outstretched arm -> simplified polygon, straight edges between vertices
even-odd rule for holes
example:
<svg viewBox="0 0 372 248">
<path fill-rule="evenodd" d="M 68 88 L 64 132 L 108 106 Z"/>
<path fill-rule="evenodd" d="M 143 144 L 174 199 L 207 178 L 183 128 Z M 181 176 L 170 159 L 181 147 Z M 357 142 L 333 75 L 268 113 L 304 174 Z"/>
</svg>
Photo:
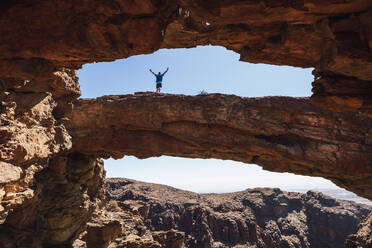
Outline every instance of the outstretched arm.
<svg viewBox="0 0 372 248">
<path fill-rule="evenodd" d="M 153 75 L 157 75 L 150 69 L 149 70 Z"/>
<path fill-rule="evenodd" d="M 162 75 L 164 75 L 168 72 L 169 68 L 168 66 L 166 70 Z"/>
</svg>

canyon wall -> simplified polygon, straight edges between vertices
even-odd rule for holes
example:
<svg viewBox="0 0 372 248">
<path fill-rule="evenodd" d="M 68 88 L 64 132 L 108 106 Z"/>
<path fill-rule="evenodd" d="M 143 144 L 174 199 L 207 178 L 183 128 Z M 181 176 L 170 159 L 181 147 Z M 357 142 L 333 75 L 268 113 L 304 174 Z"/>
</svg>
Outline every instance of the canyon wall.
<svg viewBox="0 0 372 248">
<path fill-rule="evenodd" d="M 357 233 L 349 236 L 346 240 L 345 245 L 348 248 L 354 248 L 365 247 L 367 248 L 372 247 L 372 213 L 370 214 L 369 214 L 368 218 L 359 224 L 359 228 Z"/>
<path fill-rule="evenodd" d="M 20 1 L 1 1 L 0 6 L 0 142 L 0 247 L 53 247 L 70 245 L 81 232 L 94 211 L 104 205 L 103 168 L 101 157 L 131 155 L 142 157 L 157 156 L 164 154 L 190 157 L 216 157 L 260 164 L 268 169 L 323 176 L 370 199 L 371 165 L 370 153 L 371 137 L 372 23 L 372 2 L 368 0 L 251 0 L 247 1 L 233 0 L 122 0 L 98 1 L 93 0 L 63 1 L 24 0 Z M 264 119 L 255 123 L 265 126 L 263 130 L 242 127 L 254 119 L 242 119 L 243 123 L 231 120 L 211 123 L 196 115 L 190 115 L 188 120 L 173 115 L 172 123 L 166 125 L 167 135 L 158 130 L 146 131 L 150 125 L 144 127 L 136 123 L 123 129 L 123 140 L 139 143 L 108 146 L 103 145 L 102 134 L 95 131 L 108 132 L 108 127 L 95 122 L 85 130 L 97 138 L 99 149 L 83 145 L 84 135 L 75 130 L 79 119 L 72 116 L 83 110 L 84 102 L 75 102 L 80 93 L 75 70 L 87 63 L 113 60 L 139 54 L 151 53 L 161 48 L 191 47 L 210 44 L 223 46 L 240 54 L 242 61 L 314 68 L 313 96 L 309 99 L 242 99 L 237 112 L 260 116 Z M 219 141 L 215 138 L 211 144 L 204 142 L 205 137 L 194 137 L 190 131 L 190 125 L 205 128 L 212 124 L 211 132 L 221 136 Z M 165 146 L 163 151 L 155 147 L 168 139 L 175 144 L 175 148 Z M 149 118 L 151 110 L 156 118 L 160 118 L 155 109 L 147 109 L 145 104 L 140 110 Z M 240 146 L 236 146 L 230 136 L 223 135 L 226 129 L 235 133 L 234 137 Z M 168 96 L 158 100 L 159 107 L 166 107 Z M 272 105 L 278 100 L 285 109 Z M 265 121 L 264 116 L 275 119 L 272 123 Z M 145 100 L 154 98 L 147 96 L 136 96 Z M 92 100 L 92 108 L 101 100 Z M 326 134 L 326 137 L 314 138 L 319 134 Z M 217 141 L 223 143 L 226 147 L 217 146 Z M 184 98 L 190 104 L 194 98 Z M 81 112 L 83 116 L 91 118 L 89 114 Z M 216 106 L 210 105 L 210 114 Z M 289 119 L 281 119 L 281 113 Z M 106 116 L 95 109 L 101 117 Z M 182 150 L 191 150 L 189 155 Z M 181 140 L 171 136 L 176 134 Z M 115 97 L 114 102 L 121 102 Z M 300 111 L 298 105 L 305 109 Z M 116 115 L 120 111 L 110 113 Z"/>
<path fill-rule="evenodd" d="M 108 204 L 106 208 L 95 214 L 93 219 L 88 225 L 87 231 L 76 244 L 76 248 L 95 247 L 94 244 L 101 244 L 105 241 L 111 241 L 110 248 L 121 247 L 178 248 L 187 247 L 200 248 L 209 247 L 214 248 L 241 247 L 270 248 L 278 247 L 325 248 L 343 247 L 346 236 L 357 230 L 359 222 L 365 218 L 371 211 L 371 207 L 346 201 L 338 200 L 310 190 L 305 194 L 290 192 L 284 192 L 278 189 L 261 188 L 249 189 L 239 192 L 220 194 L 198 194 L 162 185 L 146 183 L 125 179 L 112 178 L 106 180 Z"/>
<path fill-rule="evenodd" d="M 84 228 L 95 209 L 103 205 L 104 199 L 103 177 L 104 177 L 103 163 L 97 156 L 71 152 L 72 140 L 64 125 L 65 113 L 72 110 L 71 101 L 80 95 L 80 91 L 74 71 L 64 70 L 54 73 L 52 80 L 47 84 L 31 81 L 9 79 L 1 80 L 4 88 L 1 94 L 0 137 L 1 141 L 0 180 L 0 247 L 44 247 L 70 244 Z"/>
</svg>

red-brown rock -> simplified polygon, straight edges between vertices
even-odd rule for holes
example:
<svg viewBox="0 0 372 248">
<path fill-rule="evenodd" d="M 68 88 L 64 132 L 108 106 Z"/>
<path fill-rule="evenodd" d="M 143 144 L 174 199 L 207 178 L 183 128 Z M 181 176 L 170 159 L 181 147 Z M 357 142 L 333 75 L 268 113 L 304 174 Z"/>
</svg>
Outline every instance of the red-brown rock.
<svg viewBox="0 0 372 248">
<path fill-rule="evenodd" d="M 193 47 L 197 45 L 220 45 L 241 54 L 241 60 L 257 63 L 265 63 L 306 67 L 315 67 L 322 70 L 355 77 L 365 80 L 372 80 L 372 67 L 371 53 L 372 43 L 371 0 L 335 1 L 317 1 L 313 0 L 297 1 L 237 1 L 225 0 L 196 2 L 187 0 L 163 1 L 140 0 L 136 1 L 122 0 L 114 0 L 107 2 L 94 2 L 86 0 L 78 3 L 66 1 L 55 2 L 35 0 L 24 2 L 11 2 L 3 3 L 0 18 L 0 75 L 7 77 L 35 77 L 52 72 L 51 68 L 67 67 L 76 68 L 85 63 L 100 61 L 109 61 L 137 54 L 151 53 L 160 48 Z"/>
<path fill-rule="evenodd" d="M 342 247 L 347 235 L 356 231 L 358 223 L 367 216 L 372 207 L 335 199 L 316 192 L 310 191 L 305 194 L 285 192 L 275 189 L 260 188 L 225 194 L 198 194 L 161 185 L 145 183 L 126 179 L 107 179 L 107 192 L 110 205 L 117 205 L 110 208 L 104 214 L 93 216 L 96 222 L 109 216 L 121 222 L 125 228 L 118 238 L 109 247 L 157 247 L 172 248 L 193 247 L 197 248 L 208 247 L 218 248 L 233 247 L 255 247 L 262 248 L 285 247 L 309 247 L 313 248 L 336 247 Z M 135 207 L 139 205 L 146 206 L 148 210 L 148 214 L 144 216 L 130 210 L 130 206 Z M 125 246 L 130 241 L 133 246 Z"/>
<path fill-rule="evenodd" d="M 231 95 L 212 94 L 195 96 L 156 94 L 151 93 L 119 96 L 108 96 L 95 99 L 84 99 L 77 101 L 71 114 L 68 129 L 73 137 L 74 145 L 73 149 L 81 152 L 111 156 L 118 158 L 127 155 L 132 155 L 143 158 L 165 155 L 196 158 L 218 158 L 258 164 L 269 170 L 281 172 L 291 172 L 306 175 L 326 177 L 339 185 L 372 200 L 372 189 L 369 182 L 372 175 L 372 137 L 370 130 L 372 119 L 352 112 L 333 112 L 315 105 L 307 98 L 272 97 L 260 98 L 243 98 Z"/>
<path fill-rule="evenodd" d="M 101 223 L 88 223 L 87 227 L 86 242 L 88 248 L 106 248 L 111 242 L 117 238 L 118 234 L 122 231 L 122 227 L 119 221 L 110 219 Z"/>
<path fill-rule="evenodd" d="M 372 213 L 371 213 L 366 220 L 365 220 L 359 224 L 359 229 L 356 234 L 350 235 L 345 242 L 346 248 L 361 248 L 359 247 L 367 248 L 371 248 L 372 246 Z"/>
<path fill-rule="evenodd" d="M 164 155 L 227 158 L 241 161 L 258 163 L 271 170 L 287 171 L 330 178 L 339 185 L 371 198 L 371 150 L 372 13 L 370 0 L 243 0 L 164 0 L 52 1 L 30 0 L 25 1 L 1 1 L 0 6 L 0 141 L 0 229 L 2 235 L 0 245 L 6 247 L 30 247 L 70 245 L 75 237 L 83 231 L 94 210 L 102 205 L 104 172 L 97 156 L 133 154 L 141 157 Z M 154 102 L 153 96 L 137 96 L 137 102 L 145 101 L 143 107 L 133 105 L 138 112 L 134 115 L 147 124 L 135 122 L 123 127 L 114 126 L 124 132 L 117 136 L 127 140 L 118 141 L 108 130 L 107 115 L 101 115 L 100 123 L 93 123 L 93 114 L 86 115 L 89 126 L 81 126 L 91 137 L 75 130 L 81 119 L 69 119 L 74 100 L 81 94 L 74 70 L 86 63 L 113 60 L 139 54 L 151 53 L 160 48 L 191 47 L 210 44 L 223 46 L 240 54 L 243 61 L 316 68 L 313 96 L 310 100 L 283 98 L 267 99 L 254 106 L 255 99 L 248 100 L 247 110 L 251 118 L 248 123 L 238 123 L 242 118 L 231 113 L 234 119 L 218 119 L 212 124 L 210 117 L 194 115 L 185 121 L 179 115 L 161 128 L 162 122 L 151 117 L 163 118 L 164 110 L 171 109 L 161 99 L 159 109 L 151 109 L 147 101 Z M 223 116 L 224 107 L 219 113 L 213 101 L 204 111 Z M 83 144 L 83 140 L 96 142 L 101 151 Z M 145 239 L 143 245 L 159 247 L 159 242 Z M 118 110 L 114 110 L 110 119 L 116 126 Z M 184 112 L 195 111 L 188 99 Z M 136 244 L 135 238 L 127 240 L 128 247 Z M 96 103 L 92 101 L 91 111 L 97 112 Z M 73 140 L 65 125 L 73 130 Z M 329 109 L 317 108 L 312 102 Z M 69 193 L 61 195 L 61 188 Z M 195 137 L 195 128 L 201 134 Z M 245 104 L 237 109 L 246 109 Z M 116 97 L 112 104 L 119 102 Z"/>
</svg>

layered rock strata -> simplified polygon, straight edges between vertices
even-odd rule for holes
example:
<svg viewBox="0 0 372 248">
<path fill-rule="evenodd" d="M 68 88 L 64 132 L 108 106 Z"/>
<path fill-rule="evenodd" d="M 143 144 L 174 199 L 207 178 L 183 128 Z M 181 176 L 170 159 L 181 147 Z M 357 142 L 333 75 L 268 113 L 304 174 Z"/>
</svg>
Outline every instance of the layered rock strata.
<svg viewBox="0 0 372 248">
<path fill-rule="evenodd" d="M 370 182 L 372 175 L 372 137 L 370 129 L 372 120 L 362 115 L 348 112 L 337 113 L 316 106 L 307 98 L 274 97 L 258 98 L 244 98 L 231 95 L 214 94 L 193 96 L 177 95 L 161 95 L 141 93 L 135 95 L 109 96 L 93 99 L 84 99 L 77 101 L 71 114 L 68 128 L 74 140 L 74 149 L 86 153 L 98 154 L 102 156 L 119 158 L 125 155 L 132 155 L 142 158 L 165 155 L 195 158 L 211 158 L 226 159 L 262 165 L 265 169 L 280 172 L 290 172 L 307 175 L 324 177 L 330 179 L 337 184 L 368 198 L 372 198 L 372 190 Z"/>
<path fill-rule="evenodd" d="M 64 67 L 74 69 L 80 68 L 83 64 L 101 61 L 109 61 L 134 55 L 151 53 L 160 48 L 177 48 L 194 47 L 198 45 L 214 45 L 223 46 L 240 54 L 242 61 L 304 67 L 315 67 L 320 75 L 326 76 L 327 80 L 317 81 L 318 86 L 323 83 L 325 88 L 334 83 L 334 78 L 341 79 L 340 87 L 354 88 L 342 78 L 354 80 L 358 89 L 359 80 L 366 81 L 369 93 L 371 89 L 372 72 L 372 2 L 368 0 L 327 0 L 323 1 L 313 0 L 278 1 L 268 0 L 239 1 L 227 0 L 210 1 L 166 0 L 162 1 L 146 0 L 131 1 L 127 0 L 113 0 L 109 2 L 82 1 L 77 4 L 68 1 L 52 2 L 33 0 L 1 3 L 0 20 L 0 78 L 19 78 L 27 80 L 50 78 L 52 73 Z M 335 102 L 334 92 L 322 91 L 320 103 L 331 108 L 336 104 L 342 108 L 350 108 L 353 104 L 353 111 L 363 111 L 366 107 L 371 114 L 371 102 L 366 100 L 360 107 L 360 100 L 356 99 L 358 103 L 350 104 L 348 95 L 340 94 Z"/>
<path fill-rule="evenodd" d="M 371 52 L 372 44 L 371 27 L 372 3 L 368 0 L 353 0 L 349 1 L 339 0 L 298 0 L 292 1 L 254 0 L 250 1 L 234 0 L 208 0 L 204 1 L 174 0 L 155 1 L 151 0 L 115 0 L 107 2 L 91 1 L 87 0 L 76 3 L 68 1 L 53 2 L 35 0 L 22 2 L 6 2 L 1 4 L 2 11 L 0 17 L 1 42 L 0 51 L 1 57 L 0 68 L 1 74 L 21 76 L 46 74 L 60 67 L 76 68 L 85 63 L 100 61 L 109 61 L 137 54 L 151 53 L 160 48 L 193 47 L 197 45 L 219 45 L 240 53 L 243 61 L 307 67 L 316 67 L 326 71 L 358 78 L 364 80 L 371 80 Z"/>
<path fill-rule="evenodd" d="M 122 224 L 123 230 L 111 244 L 106 246 L 89 246 L 92 236 L 99 237 L 98 235 L 91 235 L 89 228 L 84 238 L 88 246 L 81 242 L 78 247 L 151 247 L 155 248 L 166 247 L 180 248 L 185 247 L 261 247 L 310 247 L 314 248 L 343 247 L 343 243 L 348 235 L 356 231 L 358 227 L 358 223 L 370 213 L 371 207 L 346 201 L 337 200 L 319 193 L 310 191 L 305 194 L 285 192 L 275 189 L 262 188 L 250 189 L 240 192 L 224 194 L 198 194 L 161 185 L 145 183 L 124 179 L 108 179 L 106 184 L 109 203 L 107 209 L 94 217 L 93 221 L 95 226 L 99 225 L 101 232 L 113 226 L 112 222 L 118 222 Z M 112 223 L 105 221 L 109 215 Z M 94 229 L 92 234 L 97 233 Z"/>
<path fill-rule="evenodd" d="M 44 247 L 70 244 L 79 233 L 84 230 L 86 223 L 96 208 L 103 205 L 104 199 L 103 183 L 104 173 L 102 161 L 93 155 L 85 155 L 77 152 L 71 154 L 72 140 L 64 125 L 66 118 L 62 117 L 72 109 L 71 101 L 80 95 L 79 86 L 74 72 L 66 69 L 55 73 L 48 83 L 13 79 L 2 80 L 2 91 L 0 95 L 1 108 L 0 119 L 0 247 Z"/>
<path fill-rule="evenodd" d="M 151 53 L 161 48 L 193 47 L 199 45 L 219 45 L 239 53 L 242 61 L 316 68 L 311 101 L 330 110 L 315 112 L 314 116 L 329 114 L 338 124 L 328 130 L 340 130 L 339 134 L 322 130 L 323 123 L 311 123 L 312 131 L 295 128 L 288 140 L 283 127 L 274 132 L 268 123 L 262 131 L 249 131 L 249 144 L 254 133 L 254 145 L 247 149 L 253 151 L 248 155 L 231 147 L 232 141 L 224 140 L 226 147 L 213 147 L 205 141 L 202 146 L 169 137 L 178 125 L 168 125 L 168 134 L 144 131 L 140 136 L 150 135 L 153 139 L 134 144 L 124 152 L 141 156 L 160 155 L 155 146 L 162 143 L 169 138 L 180 151 L 165 146 L 169 155 L 181 155 L 183 148 L 194 154 L 181 156 L 226 157 L 241 161 L 255 162 L 273 170 L 287 171 L 327 177 L 342 186 L 371 199 L 370 186 L 370 137 L 372 61 L 371 57 L 372 39 L 372 2 L 368 0 L 293 0 L 212 0 L 195 1 L 185 0 L 163 0 L 57 1 L 28 0 L 24 1 L 1 1 L 0 6 L 0 227 L 5 236 L 0 241 L 4 247 L 17 247 L 68 244 L 81 232 L 94 209 L 99 207 L 103 198 L 103 169 L 99 157 L 108 155 L 121 156 L 124 151 L 106 150 L 72 149 L 82 143 L 78 139 L 72 138 L 66 126 L 74 126 L 70 122 L 72 103 L 80 93 L 74 70 L 86 63 L 113 60 L 139 54 Z M 289 118 L 301 119 L 295 98 L 286 108 Z M 52 206 L 59 206 L 53 218 L 53 224 L 47 224 Z M 150 141 L 155 145 L 151 150 L 132 150 L 145 145 Z M 223 125 L 220 130 L 212 129 L 223 137 L 225 128 L 237 130 L 237 126 L 227 127 Z M 127 133 L 138 139 L 138 124 L 133 132 L 128 125 Z M 293 144 L 302 133 L 307 136 L 304 143 Z M 232 154 L 217 155 L 219 150 L 232 149 Z M 75 224 L 77 212 L 84 217 Z M 246 138 L 239 136 L 237 140 L 246 144 Z M 76 204 L 67 204 L 71 198 L 76 198 Z M 301 150 L 317 153 L 301 155 Z M 60 188 L 64 188 L 70 193 L 60 194 Z M 314 142 L 313 136 L 325 134 Z M 55 236 L 55 230 L 60 230 L 63 235 Z M 64 209 L 71 218 L 64 218 Z M 7 241 L 7 237 L 12 237 L 12 244 Z M 266 109 L 270 116 L 272 106 Z M 184 126 L 197 123 L 192 120 Z M 196 155 L 194 147 L 201 149 Z M 283 113 L 274 109 L 273 114 Z M 23 209 L 32 209 L 29 214 Z"/>
</svg>

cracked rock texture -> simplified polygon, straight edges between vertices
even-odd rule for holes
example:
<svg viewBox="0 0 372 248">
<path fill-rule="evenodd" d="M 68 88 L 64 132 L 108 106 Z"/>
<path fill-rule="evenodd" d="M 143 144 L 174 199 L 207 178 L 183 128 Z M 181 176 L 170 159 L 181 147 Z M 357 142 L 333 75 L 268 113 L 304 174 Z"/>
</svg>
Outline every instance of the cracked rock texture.
<svg viewBox="0 0 372 248">
<path fill-rule="evenodd" d="M 372 67 L 371 52 L 372 42 L 371 29 L 372 3 L 368 0 L 295 0 L 291 1 L 279 0 L 209 0 L 201 1 L 179 0 L 138 0 L 134 1 L 124 0 L 113 0 L 106 2 L 86 0 L 77 3 L 69 1 L 60 1 L 56 3 L 48 1 L 35 0 L 20 2 L 5 2 L 1 4 L 2 11 L 0 17 L 0 47 L 1 55 L 0 72 L 10 75 L 46 74 L 53 71 L 53 67 L 78 67 L 85 63 L 100 61 L 108 61 L 137 54 L 151 53 L 160 48 L 193 47 L 197 45 L 220 45 L 240 53 L 243 61 L 319 68 L 325 71 L 356 77 L 365 80 L 372 80 Z"/>
<path fill-rule="evenodd" d="M 366 248 L 371 248 L 372 246 L 372 213 L 370 214 L 369 214 L 368 218 L 359 224 L 359 228 L 357 233 L 349 236 L 346 241 L 346 244 L 345 242 L 347 248 L 357 248 L 361 247 Z"/>
<path fill-rule="evenodd" d="M 102 231 L 112 228 L 113 222 L 122 224 L 123 229 L 109 246 L 90 246 L 89 243 L 96 232 L 89 229 L 83 238 L 88 246 L 81 242 L 74 247 L 157 247 L 172 247 L 176 248 L 189 247 L 298 247 L 326 248 L 342 247 L 346 237 L 357 230 L 359 222 L 370 213 L 371 207 L 346 201 L 338 200 L 310 190 L 307 194 L 284 192 L 277 189 L 260 188 L 225 194 L 198 194 L 161 185 L 145 183 L 126 179 L 107 179 L 106 184 L 109 203 L 106 210 L 94 216 L 92 225 L 99 225 Z M 107 222 L 108 217 L 112 222 Z"/>
<path fill-rule="evenodd" d="M 257 163 L 271 170 L 295 172 L 301 174 L 323 176 L 350 190 L 371 199 L 371 188 L 372 44 L 372 2 L 368 0 L 150 0 L 65 1 L 24 0 L 20 1 L 1 1 L 0 9 L 0 247 L 68 247 L 86 228 L 86 222 L 104 205 L 103 168 L 101 157 L 131 155 L 142 157 L 168 155 L 191 157 L 217 157 Z M 161 48 L 186 48 L 209 44 L 223 46 L 240 54 L 243 61 L 314 68 L 313 96 L 309 99 L 274 98 L 260 99 L 243 99 L 224 96 L 200 98 L 173 96 L 155 97 L 150 94 L 106 98 L 74 102 L 81 95 L 75 70 L 87 63 L 109 61 L 134 55 L 151 53 Z M 115 120 L 122 102 L 130 103 L 138 112 L 133 116 L 122 116 Z M 104 117 L 116 124 L 122 122 L 125 126 L 113 126 L 122 131 L 122 141 L 115 140 Z M 181 233 L 170 231 L 156 236 L 159 244 L 171 238 L 179 241 Z M 184 109 L 171 109 L 167 103 L 170 99 L 185 104 Z M 98 113 L 99 123 L 92 122 L 94 113 Z M 158 108 L 149 105 L 147 101 L 156 101 Z M 92 127 L 84 126 L 83 117 Z M 133 122 L 135 116 L 144 123 Z M 106 113 L 100 111 L 97 106 L 103 106 Z M 79 125 L 86 133 L 78 131 Z M 113 139 L 105 140 L 104 134 Z M 88 109 L 93 113 L 84 113 Z"/>
<path fill-rule="evenodd" d="M 65 119 L 60 117 L 72 109 L 71 101 L 80 94 L 79 86 L 74 71 L 64 70 L 54 73 L 49 84 L 32 81 L 7 79 L 2 81 L 3 90 L 0 95 L 1 108 L 0 121 L 0 247 L 40 247 L 53 246 L 72 243 L 74 239 L 85 227 L 86 223 L 96 208 L 103 204 L 104 199 L 103 182 L 104 173 L 102 161 L 93 155 L 86 155 L 79 153 L 71 153 L 72 140 L 63 123 Z"/>
<path fill-rule="evenodd" d="M 165 155 L 195 158 L 210 158 L 227 159 L 260 165 L 269 170 L 281 172 L 289 171 L 295 173 L 328 178 L 337 184 L 368 198 L 372 198 L 372 188 L 370 182 L 372 175 L 372 138 L 371 134 L 372 120 L 364 116 L 349 112 L 339 113 L 326 110 L 314 104 L 307 98 L 272 97 L 258 98 L 244 98 L 231 95 L 214 94 L 193 96 L 139 93 L 134 95 L 108 96 L 95 99 L 84 99 L 77 101 L 71 114 L 68 128 L 74 140 L 74 149 L 82 152 L 117 157 L 132 155 L 142 158 Z"/>
<path fill-rule="evenodd" d="M 32 92 L 20 90 L 22 86 L 15 84 L 20 82 L 6 81 L 10 87 L 14 83 L 19 91 L 15 92 L 11 87 L 5 90 L 0 93 L 1 108 L 0 119 L 0 161 L 1 178 L 0 181 L 1 196 L 0 219 L 1 225 L 5 222 L 8 215 L 17 205 L 22 205 L 24 201 L 32 199 L 35 195 L 36 191 L 32 187 L 34 175 L 47 166 L 48 160 L 51 156 L 56 156 L 68 150 L 72 147 L 71 137 L 68 133 L 63 125 L 53 116 L 53 112 L 57 104 L 51 93 L 34 91 Z"/>
</svg>

